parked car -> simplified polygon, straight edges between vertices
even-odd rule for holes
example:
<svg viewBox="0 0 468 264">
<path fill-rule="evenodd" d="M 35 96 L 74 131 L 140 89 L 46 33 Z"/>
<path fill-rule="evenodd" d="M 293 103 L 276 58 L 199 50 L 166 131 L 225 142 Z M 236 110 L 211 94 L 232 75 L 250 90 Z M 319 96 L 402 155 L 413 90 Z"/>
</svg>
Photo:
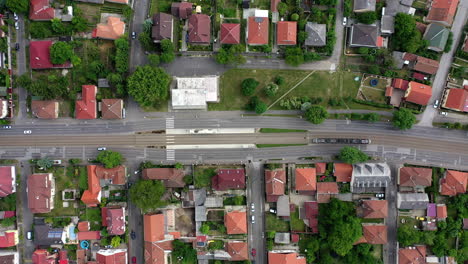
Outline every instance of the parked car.
<svg viewBox="0 0 468 264">
<path fill-rule="evenodd" d="M 100 151 L 105 151 L 106 149 L 106 147 L 98 147 L 97 150 Z"/>
<path fill-rule="evenodd" d="M 439 104 L 439 100 L 436 100 L 434 103 L 433 107 L 436 108 L 438 108 Z"/>
<path fill-rule="evenodd" d="M 134 240 L 136 239 L 136 235 L 135 231 L 132 231 L 131 234 L 131 239 Z"/>
<path fill-rule="evenodd" d="M 15 49 L 17 52 L 20 48 L 20 47 L 19 43 L 16 43 L 15 45 Z"/>
<path fill-rule="evenodd" d="M 385 194 L 383 193 L 378 193 L 374 196 L 377 198 L 382 198 L 382 200 L 385 196 Z"/>
<path fill-rule="evenodd" d="M 347 24 L 347 17 L 343 17 L 343 26 L 346 26 Z"/>
<path fill-rule="evenodd" d="M 417 217 L 419 216 L 415 217 L 417 220 L 423 221 L 426 219 L 423 217 Z"/>
<path fill-rule="evenodd" d="M 139 173 L 141 171 L 137 170 L 134 172 L 135 175 Z"/>
<path fill-rule="evenodd" d="M 28 231 L 27 234 L 27 236 L 26 236 L 28 240 L 32 240 L 33 239 L 33 235 L 32 231 Z"/>
<path fill-rule="evenodd" d="M 131 37 L 132 39 L 136 39 L 136 32 L 133 31 L 131 34 Z"/>
<path fill-rule="evenodd" d="M 255 216 L 253 215 L 251 215 L 251 220 L 252 224 L 255 224 Z"/>
<path fill-rule="evenodd" d="M 275 210 L 277 209 L 271 208 L 269 210 L 270 213 L 276 214 L 277 211 Z"/>
<path fill-rule="evenodd" d="M 135 256 L 133 256 L 132 259 L 132 264 L 136 264 L 137 262 L 137 260 Z"/>
<path fill-rule="evenodd" d="M 449 114 L 446 112 L 441 112 L 439 113 L 443 116 L 447 116 Z"/>
<path fill-rule="evenodd" d="M 251 211 L 254 212 L 255 211 L 255 207 L 254 203 L 251 203 Z"/>
<path fill-rule="evenodd" d="M 256 249 L 254 248 L 252 248 L 251 252 L 252 256 L 256 256 Z"/>
<path fill-rule="evenodd" d="M 18 22 L 15 22 L 15 29 L 18 30 L 19 30 L 19 26 Z"/>
<path fill-rule="evenodd" d="M 53 164 L 58 165 L 62 164 L 62 160 L 53 160 Z"/>
<path fill-rule="evenodd" d="M 32 134 L 32 131 L 30 130 L 24 130 L 24 134 Z"/>
<path fill-rule="evenodd" d="M 2 127 L 5 129 L 11 129 L 12 128 L 11 125 L 3 125 Z"/>
<path fill-rule="evenodd" d="M 13 15 L 15 21 L 18 21 L 19 18 L 17 14 L 15 12 Z"/>
</svg>

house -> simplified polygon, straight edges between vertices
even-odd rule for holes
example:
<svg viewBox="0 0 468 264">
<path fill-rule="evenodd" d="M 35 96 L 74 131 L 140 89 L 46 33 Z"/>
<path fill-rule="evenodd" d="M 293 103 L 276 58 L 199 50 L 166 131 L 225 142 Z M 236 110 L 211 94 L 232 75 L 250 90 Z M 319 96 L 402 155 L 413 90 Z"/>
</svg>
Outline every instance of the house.
<svg viewBox="0 0 468 264">
<path fill-rule="evenodd" d="M 269 41 L 269 21 L 268 17 L 250 17 L 248 18 L 248 22 L 247 41 L 248 45 L 268 45 Z"/>
<path fill-rule="evenodd" d="M 437 73 L 437 71 L 439 67 L 439 63 L 438 61 L 419 56 L 415 56 L 417 57 L 410 63 L 410 68 L 416 71 L 418 71 L 424 73 L 433 75 L 433 74 Z"/>
<path fill-rule="evenodd" d="M 177 110 L 186 109 L 206 109 L 207 105 L 207 102 L 218 102 L 219 100 L 218 94 L 219 88 L 219 76 L 205 76 L 203 77 L 189 77 L 185 78 L 179 77 L 176 78 L 177 84 L 177 89 L 171 89 L 172 108 Z"/>
<path fill-rule="evenodd" d="M 388 202 L 385 200 L 363 200 L 361 205 L 362 213 L 362 217 L 368 219 L 376 219 L 387 218 L 388 214 Z"/>
<path fill-rule="evenodd" d="M 8 230 L 0 232 L 0 248 L 9 248 L 14 246 L 18 244 L 19 242 L 18 230 Z"/>
<path fill-rule="evenodd" d="M 193 3 L 187 2 L 181 2 L 179 3 L 173 2 L 171 6 L 171 13 L 172 15 L 181 19 L 187 19 L 190 15 L 191 17 L 193 7 Z"/>
<path fill-rule="evenodd" d="M 123 235 L 125 232 L 126 227 L 125 214 L 125 207 L 116 206 L 114 207 L 105 207 L 101 209 L 102 222 L 102 226 L 107 227 L 107 232 L 108 230 L 109 235 Z"/>
<path fill-rule="evenodd" d="M 394 78 L 392 81 L 392 87 L 395 88 L 405 91 L 408 89 L 409 85 L 409 81 L 401 79 L 402 78 Z"/>
<path fill-rule="evenodd" d="M 278 22 L 277 23 L 277 45 L 296 45 L 297 41 L 297 22 L 295 21 L 280 21 Z"/>
<path fill-rule="evenodd" d="M 376 0 L 354 0 L 353 12 L 360 13 L 367 12 L 371 12 L 376 11 Z"/>
<path fill-rule="evenodd" d="M 55 183 L 52 173 L 36 173 L 38 174 L 33 174 L 28 177 L 27 182 L 28 207 L 32 213 L 47 213 L 54 209 Z"/>
<path fill-rule="evenodd" d="M 404 248 L 400 248 L 398 251 L 398 260 L 399 260 L 398 264 L 409 264 L 407 263 L 416 264 L 426 264 L 426 246 L 424 245 L 416 245 L 416 246 Z"/>
<path fill-rule="evenodd" d="M 97 240 L 101 239 L 101 235 L 100 231 L 80 231 L 82 232 L 78 232 L 77 237 L 79 241 L 86 240 Z"/>
<path fill-rule="evenodd" d="M 167 260 L 168 256 L 172 250 L 172 245 L 173 237 L 165 234 L 166 223 L 164 214 L 144 214 L 144 255 L 146 264 L 151 264 L 168 263 Z"/>
<path fill-rule="evenodd" d="M 97 24 L 96 28 L 93 30 L 92 35 L 93 38 L 98 38 L 102 39 L 113 40 L 117 39 L 123 35 L 124 35 L 125 31 L 125 24 L 121 19 L 120 17 L 110 16 L 108 16 L 106 22 Z"/>
<path fill-rule="evenodd" d="M 384 14 L 381 18 L 380 29 L 382 35 L 390 35 L 394 33 L 394 26 L 395 20 L 394 16 Z M 384 13 L 384 10 L 381 11 Z"/>
<path fill-rule="evenodd" d="M 442 100 L 442 107 L 445 108 L 456 111 L 464 112 L 468 112 L 468 89 L 452 88 L 448 89 L 446 89 Z"/>
<path fill-rule="evenodd" d="M 75 118 L 78 119 L 96 119 L 97 117 L 97 106 L 96 101 L 97 87 L 94 85 L 82 85 L 82 89 L 81 100 L 77 100 L 75 106 Z"/>
<path fill-rule="evenodd" d="M 336 182 L 351 182 L 352 174 L 353 170 L 353 166 L 351 164 L 341 163 L 334 163 L 333 167 L 333 171 L 334 175 L 336 178 Z"/>
<path fill-rule="evenodd" d="M 451 170 L 447 170 L 445 174 L 445 177 L 440 180 L 440 194 L 443 195 L 450 196 L 454 196 L 458 194 L 466 193 L 468 178 L 468 174 L 467 172 L 463 172 Z"/>
<path fill-rule="evenodd" d="M 9 110 L 8 101 L 6 100 L 1 100 L 0 98 L 0 119 L 4 119 L 8 114 Z M 5 95 L 1 95 L 3 94 L 1 90 L 2 90 L 0 87 L 0 96 L 6 96 L 6 87 L 4 87 Z"/>
<path fill-rule="evenodd" d="M 33 253 L 31 258 L 33 264 L 53 264 L 57 263 L 57 260 L 58 254 L 54 253 L 54 254 L 49 253 L 47 249 L 36 249 Z"/>
<path fill-rule="evenodd" d="M 54 8 L 50 6 L 49 0 L 30 0 L 30 2 L 29 19 L 35 21 L 49 21 L 55 18 L 55 10 Z"/>
<path fill-rule="evenodd" d="M 436 215 L 437 220 L 445 220 L 447 217 L 447 208 L 445 204 L 437 204 L 436 208 L 437 216 Z"/>
<path fill-rule="evenodd" d="M 59 105 L 58 101 L 52 100 L 32 100 L 31 103 L 31 111 L 33 115 L 37 118 L 42 119 L 57 119 L 59 114 Z"/>
<path fill-rule="evenodd" d="M 428 15 L 423 19 L 427 22 L 436 22 L 448 27 L 452 25 L 454 17 L 456 13 L 457 6 L 459 1 L 457 0 L 433 0 Z"/>
<path fill-rule="evenodd" d="M 316 168 L 296 168 L 295 171 L 295 190 L 299 192 L 309 192 L 314 193 L 317 189 L 316 182 L 317 184 L 316 177 Z"/>
<path fill-rule="evenodd" d="M 246 212 L 236 211 L 231 211 L 233 212 L 229 212 L 224 215 L 224 223 L 226 227 L 227 233 L 228 235 L 237 234 L 247 234 L 247 216 Z"/>
<path fill-rule="evenodd" d="M 60 246 L 64 244 L 66 240 L 64 231 L 63 228 L 52 228 L 48 225 L 44 224 L 39 224 L 41 225 L 34 225 L 34 244 L 37 246 Z"/>
<path fill-rule="evenodd" d="M 221 44 L 240 44 L 240 33 L 241 27 L 239 23 L 222 23 L 221 26 L 220 35 L 221 33 L 221 41 L 220 39 Z"/>
<path fill-rule="evenodd" d="M 380 245 L 387 244 L 387 226 L 383 224 L 365 223 L 362 224 L 363 235 L 355 244 L 365 243 L 372 244 L 378 244 Z"/>
<path fill-rule="evenodd" d="M 327 165 L 327 163 L 316 163 L 315 166 L 316 170 L 316 174 L 318 175 L 322 175 L 325 174 Z"/>
<path fill-rule="evenodd" d="M 181 188 L 185 186 L 185 182 L 183 180 L 184 175 L 185 177 L 184 171 L 181 169 L 169 168 L 151 168 L 147 169 L 143 169 L 143 179 L 154 180 L 159 180 L 163 181 L 165 187 L 170 188 Z"/>
<path fill-rule="evenodd" d="M 225 243 L 225 249 L 226 251 L 231 257 L 230 261 L 244 261 L 249 259 L 249 250 L 247 242 L 237 241 L 230 241 Z"/>
<path fill-rule="evenodd" d="M 306 264 L 306 260 L 305 258 L 300 256 L 295 252 L 285 252 L 281 251 L 277 252 L 273 251 L 269 251 L 268 254 L 268 264 Z"/>
<path fill-rule="evenodd" d="M 95 173 L 97 177 L 101 180 L 101 183 L 107 182 L 107 183 L 115 185 L 122 185 L 126 183 L 126 174 L 127 170 L 125 166 L 121 165 L 111 169 L 108 169 L 102 166 L 96 165 L 95 169 Z"/>
<path fill-rule="evenodd" d="M 86 204 L 89 207 L 97 207 L 99 203 L 100 205 L 101 199 L 101 188 L 100 183 L 95 171 L 96 169 L 96 165 L 88 165 L 87 167 L 88 179 L 88 189 L 84 191 L 82 196 L 81 198 L 82 202 Z"/>
<path fill-rule="evenodd" d="M 339 192 L 338 186 L 336 182 L 317 182 L 317 202 L 320 203 L 328 203 L 332 197 L 335 197 Z"/>
<path fill-rule="evenodd" d="M 423 39 L 428 41 L 429 42 L 428 49 L 433 51 L 440 52 L 444 51 L 446 44 L 450 34 L 450 30 L 443 26 L 439 24 L 435 23 L 431 23 L 426 30 L 423 36 Z"/>
<path fill-rule="evenodd" d="M 412 78 L 416 79 L 417 80 L 423 81 L 428 79 L 428 76 L 422 73 L 417 72 L 413 72 L 412 74 Z"/>
<path fill-rule="evenodd" d="M 270 3 L 270 8 L 271 12 L 278 12 L 277 5 L 278 7 L 278 4 L 282 1 L 280 0 L 271 0 Z"/>
<path fill-rule="evenodd" d="M 16 216 L 16 211 L 0 211 L 0 219 L 4 219 L 14 217 Z"/>
<path fill-rule="evenodd" d="M 410 167 L 403 167 L 399 169 L 398 182 L 397 182 L 400 187 L 410 187 L 413 189 L 422 190 L 420 191 L 424 192 L 424 188 L 432 185 L 432 168 Z"/>
<path fill-rule="evenodd" d="M 83 222 L 79 222 L 77 226 L 79 232 L 86 231 L 90 231 L 90 222 L 88 221 L 81 221 Z"/>
<path fill-rule="evenodd" d="M 409 84 L 404 96 L 406 101 L 409 102 L 420 105 L 424 106 L 427 105 L 432 95 L 432 88 L 431 86 L 412 81 Z"/>
<path fill-rule="evenodd" d="M 0 254 L 0 263 L 5 264 L 19 264 L 19 256 L 18 252 L 14 251 L 1 251 Z"/>
<path fill-rule="evenodd" d="M 354 24 L 351 28 L 349 43 L 349 47 L 360 47 L 377 48 L 383 46 L 383 39 L 379 35 L 379 30 L 377 25 Z"/>
<path fill-rule="evenodd" d="M 211 178 L 212 188 L 218 191 L 223 191 L 231 189 L 245 189 L 245 173 L 244 169 L 219 169 L 214 177 Z"/>
<path fill-rule="evenodd" d="M 276 202 L 279 196 L 283 195 L 285 190 L 286 178 L 286 171 L 282 167 L 281 169 L 269 170 L 265 170 L 265 176 L 266 194 L 266 198 L 267 202 Z"/>
<path fill-rule="evenodd" d="M 404 209 L 413 210 L 417 209 L 422 210 L 426 210 L 428 205 L 429 201 L 428 195 L 425 193 L 400 193 L 400 191 L 397 195 L 397 208 L 400 209 Z"/>
<path fill-rule="evenodd" d="M 209 45 L 211 40 L 211 21 L 209 16 L 204 14 L 194 14 L 189 17 L 188 24 L 188 42 L 192 44 L 205 45 Z"/>
<path fill-rule="evenodd" d="M 118 264 L 123 263 L 121 264 L 126 264 L 128 260 L 127 257 L 127 249 L 100 249 L 96 254 L 96 259 L 98 264 Z"/>
<path fill-rule="evenodd" d="M 380 192 L 387 187 L 391 180 L 391 174 L 389 166 L 385 163 L 362 163 L 358 164 L 354 164 L 353 167 L 352 177 L 351 184 L 351 192 L 363 193 L 376 192 Z"/>
<path fill-rule="evenodd" d="M 327 45 L 326 44 L 326 24 L 320 24 L 312 22 L 308 22 L 306 23 L 306 27 L 305 29 L 307 33 L 307 38 L 305 41 L 305 45 L 308 46 L 315 46 L 319 47 Z"/>
<path fill-rule="evenodd" d="M 308 202 L 304 202 L 304 217 L 303 219 L 305 224 L 311 229 L 312 233 L 318 233 L 318 219 L 319 209 L 318 202 L 314 201 L 306 201 Z"/>
<path fill-rule="evenodd" d="M 274 243 L 277 244 L 284 244 L 286 245 L 291 243 L 291 234 L 289 233 L 280 232 L 276 232 L 274 238 Z"/>
<path fill-rule="evenodd" d="M 100 104 L 101 114 L 102 119 L 122 119 L 124 110 L 123 107 L 123 100 L 121 99 L 102 99 Z"/>
<path fill-rule="evenodd" d="M 15 166 L 0 166 L 0 198 L 2 198 L 16 192 L 16 171 Z"/>
<path fill-rule="evenodd" d="M 31 41 L 29 47 L 30 56 L 29 61 L 30 59 L 30 65 L 31 69 L 39 69 L 60 68 L 71 68 L 71 63 L 67 62 L 63 64 L 52 64 L 50 57 L 50 48 L 53 44 L 53 42 L 49 40 L 43 41 Z"/>
</svg>

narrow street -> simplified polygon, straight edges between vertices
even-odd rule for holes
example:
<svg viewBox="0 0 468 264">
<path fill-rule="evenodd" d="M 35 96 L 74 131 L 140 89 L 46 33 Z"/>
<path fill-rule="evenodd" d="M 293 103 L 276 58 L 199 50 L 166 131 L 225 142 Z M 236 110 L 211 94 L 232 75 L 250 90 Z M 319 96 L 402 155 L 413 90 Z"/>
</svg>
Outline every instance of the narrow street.
<svg viewBox="0 0 468 264">
<path fill-rule="evenodd" d="M 30 260 L 33 252 L 35 248 L 33 241 L 26 239 L 26 235 L 28 231 L 32 231 L 33 218 L 33 214 L 31 212 L 28 207 L 27 182 L 28 177 L 31 173 L 31 169 L 29 161 L 25 160 L 20 162 L 21 172 L 20 189 L 19 187 L 20 192 L 17 197 L 17 199 L 21 199 L 22 208 L 17 210 L 22 210 L 22 216 L 21 223 L 23 234 L 24 239 L 20 240 L 20 244 L 17 246 L 22 248 L 22 256 L 19 258 L 25 260 Z"/>
<path fill-rule="evenodd" d="M 391 170 L 391 182 L 386 191 L 386 199 L 388 203 L 388 216 L 386 220 L 387 230 L 387 243 L 384 248 L 386 259 L 384 257 L 384 263 L 388 264 L 392 264 L 397 263 L 397 249 L 398 251 L 397 242 L 397 226 L 398 216 L 396 203 L 397 195 L 397 183 L 398 171 L 399 165 L 390 163 L 389 165 Z"/>
<path fill-rule="evenodd" d="M 19 49 L 16 53 L 16 72 L 14 69 L 13 74 L 17 77 L 27 73 L 26 48 L 28 45 L 28 38 L 25 34 L 25 25 L 23 15 L 19 15 L 18 26 L 19 24 L 19 30 L 16 31 L 16 41 L 19 45 Z M 13 80 L 13 87 L 17 87 L 13 90 L 18 95 L 19 103 L 19 107 L 16 107 L 16 115 L 15 123 L 21 123 L 21 121 L 28 118 L 27 111 L 27 92 L 24 88 L 16 86 L 15 81 L 17 80 Z M 12 39 L 12 46 L 16 45 L 14 44 Z"/>
<path fill-rule="evenodd" d="M 251 259 L 257 263 L 266 263 L 267 256 L 264 233 L 265 235 L 265 221 L 264 214 L 265 206 L 264 175 L 263 163 L 259 162 L 253 162 L 246 165 L 246 170 L 248 178 L 247 205 L 249 212 L 248 224 L 249 230 L 248 236 L 249 252 Z M 256 256 L 252 257 L 251 253 L 252 249 L 256 249 Z M 255 219 L 255 223 L 252 225 L 251 216 L 253 215 Z M 255 210 L 252 213 L 251 204 L 253 202 Z"/>
</svg>

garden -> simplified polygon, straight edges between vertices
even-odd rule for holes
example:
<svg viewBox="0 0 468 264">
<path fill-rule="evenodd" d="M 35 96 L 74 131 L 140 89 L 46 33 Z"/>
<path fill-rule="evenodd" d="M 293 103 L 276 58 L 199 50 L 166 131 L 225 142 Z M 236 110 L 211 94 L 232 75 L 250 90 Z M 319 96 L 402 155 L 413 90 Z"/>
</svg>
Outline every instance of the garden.
<svg viewBox="0 0 468 264">
<path fill-rule="evenodd" d="M 211 178 L 215 176 L 217 174 L 216 171 L 217 167 L 203 166 L 196 166 L 194 170 L 194 183 L 195 187 L 199 188 L 206 187 L 211 187 Z"/>
</svg>

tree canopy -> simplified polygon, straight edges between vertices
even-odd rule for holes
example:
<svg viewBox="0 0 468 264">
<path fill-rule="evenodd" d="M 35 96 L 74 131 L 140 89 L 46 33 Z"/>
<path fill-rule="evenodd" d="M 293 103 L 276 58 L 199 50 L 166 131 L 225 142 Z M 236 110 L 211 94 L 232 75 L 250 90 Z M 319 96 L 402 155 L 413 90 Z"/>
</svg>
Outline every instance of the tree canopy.
<svg viewBox="0 0 468 264">
<path fill-rule="evenodd" d="M 377 19 L 377 15 L 375 11 L 371 11 L 373 12 L 365 12 L 356 14 L 358 22 L 366 24 L 370 24 L 374 23 Z"/>
<path fill-rule="evenodd" d="M 26 14 L 28 13 L 29 5 L 29 1 L 27 0 L 6 0 L 6 6 L 12 11 L 18 13 Z"/>
<path fill-rule="evenodd" d="M 338 157 L 339 159 L 340 160 L 346 163 L 351 164 L 360 163 L 368 161 L 370 158 L 369 156 L 360 150 L 355 147 L 351 147 L 347 146 L 342 148 Z"/>
<path fill-rule="evenodd" d="M 320 124 L 324 122 L 328 117 L 328 113 L 326 109 L 322 106 L 318 105 L 312 105 L 311 107 L 306 110 L 305 115 L 306 119 L 312 123 L 315 124 Z"/>
<path fill-rule="evenodd" d="M 422 40 L 420 31 L 416 27 L 416 23 L 415 18 L 411 15 L 402 13 L 398 13 L 395 17 L 395 32 L 392 37 L 393 46 L 395 47 L 395 50 L 404 51 L 412 53 L 415 53 L 420 47 L 425 45 L 425 42 Z"/>
<path fill-rule="evenodd" d="M 170 39 L 164 39 L 160 42 L 162 52 L 160 58 L 161 62 L 166 63 L 172 62 L 175 58 L 174 50 L 174 46 Z"/>
<path fill-rule="evenodd" d="M 246 78 L 248 79 L 244 79 L 241 84 L 242 92 L 244 96 L 250 96 L 254 94 L 255 92 L 256 87 L 259 85 L 259 82 L 252 78 Z"/>
<path fill-rule="evenodd" d="M 116 71 L 120 73 L 124 73 L 128 71 L 129 49 L 129 45 L 128 41 L 125 37 L 121 37 L 117 39 L 114 42 L 116 48 L 115 63 Z"/>
<path fill-rule="evenodd" d="M 107 150 L 103 150 L 105 151 L 100 151 L 96 158 L 97 161 L 103 164 L 105 168 L 113 168 L 118 166 L 122 163 L 123 159 L 122 155 L 118 152 Z"/>
<path fill-rule="evenodd" d="M 72 56 L 74 55 L 72 46 L 65 42 L 60 41 L 55 43 L 50 47 L 50 58 L 52 63 L 55 64 L 63 64 L 68 61 L 71 60 Z"/>
<path fill-rule="evenodd" d="M 285 58 L 285 62 L 290 65 L 293 66 L 298 66 L 304 63 L 304 57 L 303 50 L 299 47 L 288 47 L 287 49 L 286 47 Z"/>
<path fill-rule="evenodd" d="M 151 106 L 159 102 L 167 100 L 168 96 L 168 91 L 171 78 L 162 68 L 156 67 L 146 66 L 141 67 L 137 67 L 136 71 L 128 78 L 128 92 L 140 105 L 145 106 Z"/>
<path fill-rule="evenodd" d="M 232 45 L 229 47 L 222 47 L 218 52 L 215 57 L 216 61 L 220 64 L 231 64 L 233 65 L 244 64 L 246 60 L 244 56 L 243 57 L 241 53 L 245 50 L 243 45 Z"/>
<path fill-rule="evenodd" d="M 255 111 L 257 114 L 261 114 L 264 113 L 267 109 L 267 105 L 263 101 L 259 100 L 256 105 L 255 107 Z"/>
<path fill-rule="evenodd" d="M 129 192 L 131 201 L 139 208 L 145 212 L 153 210 L 165 204 L 166 203 L 160 199 L 165 192 L 165 188 L 162 181 L 156 180 L 140 180 L 131 186 Z"/>
<path fill-rule="evenodd" d="M 415 124 L 416 120 L 416 118 L 414 114 L 408 109 L 404 108 L 400 108 L 399 110 L 394 112 L 393 115 L 393 125 L 397 128 L 404 130 L 411 129 L 414 124 Z"/>
<path fill-rule="evenodd" d="M 172 243 L 173 247 L 172 256 L 176 263 L 183 264 L 189 264 L 196 263 L 197 261 L 197 253 L 195 249 L 193 248 L 191 244 L 185 243 L 179 240 L 174 240 Z"/>
</svg>

